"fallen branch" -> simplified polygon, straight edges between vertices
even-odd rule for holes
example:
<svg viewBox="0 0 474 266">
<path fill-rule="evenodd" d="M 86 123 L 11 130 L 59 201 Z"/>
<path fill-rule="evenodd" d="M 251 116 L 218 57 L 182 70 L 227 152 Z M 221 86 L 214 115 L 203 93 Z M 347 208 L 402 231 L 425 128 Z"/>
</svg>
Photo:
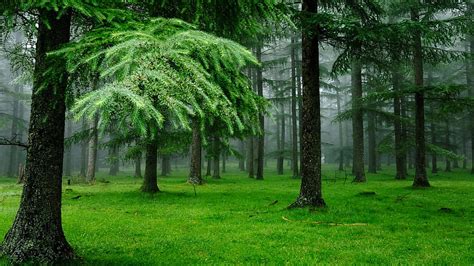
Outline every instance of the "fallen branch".
<svg viewBox="0 0 474 266">
<path fill-rule="evenodd" d="M 289 219 L 286 217 L 282 216 L 282 219 L 288 222 L 301 222 L 305 223 L 322 225 L 337 226 L 368 226 L 368 224 L 366 223 L 352 223 L 348 224 L 331 222 L 319 221 L 293 221 Z"/>
</svg>

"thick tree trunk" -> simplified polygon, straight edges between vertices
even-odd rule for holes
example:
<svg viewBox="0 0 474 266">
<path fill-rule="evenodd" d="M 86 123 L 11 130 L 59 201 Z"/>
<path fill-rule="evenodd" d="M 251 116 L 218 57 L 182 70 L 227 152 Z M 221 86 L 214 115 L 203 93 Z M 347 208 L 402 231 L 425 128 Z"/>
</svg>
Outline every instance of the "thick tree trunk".
<svg viewBox="0 0 474 266">
<path fill-rule="evenodd" d="M 395 118 L 394 123 L 395 147 L 396 171 L 395 179 L 402 180 L 406 179 L 407 175 L 406 168 L 406 150 L 404 147 L 404 143 L 402 121 L 402 115 L 401 111 L 402 107 L 402 98 L 399 94 L 401 90 L 400 82 L 402 77 L 397 67 L 393 71 L 392 78 L 393 88 L 395 93 L 394 102 L 394 114 Z"/>
<path fill-rule="evenodd" d="M 97 130 L 99 118 L 98 114 L 95 114 L 93 122 L 92 120 L 91 131 L 91 137 L 89 141 L 88 148 L 88 164 L 86 177 L 86 181 L 89 182 L 95 182 L 96 166 L 97 161 L 98 141 L 98 128 Z"/>
<path fill-rule="evenodd" d="M 421 32 L 417 31 L 413 35 L 414 47 L 413 61 L 415 76 L 415 85 L 418 90 L 415 94 L 415 106 L 416 114 L 415 123 L 416 121 L 415 130 L 415 146 L 416 150 L 415 163 L 415 176 L 413 184 L 414 187 L 430 187 L 426 171 L 425 144 L 425 121 L 424 108 L 425 102 L 423 89 L 423 56 L 422 49 Z M 419 21 L 419 12 L 412 8 L 411 15 L 413 21 Z"/>
<path fill-rule="evenodd" d="M 64 62 L 45 56 L 48 52 L 53 51 L 69 41 L 71 16 L 69 11 L 59 13 L 55 11 L 39 10 L 39 22 L 37 39 L 30 123 L 27 157 L 26 179 L 24 185 L 19 209 L 15 218 L 13 225 L 6 235 L 1 247 L 1 252 L 16 263 L 26 262 L 32 260 L 44 263 L 50 263 L 68 260 L 74 258 L 73 250 L 66 240 L 63 232 L 61 218 L 61 202 L 65 116 L 65 92 L 67 85 L 67 76 Z M 54 65 L 54 75 L 46 72 Z"/>
<path fill-rule="evenodd" d="M 146 151 L 145 170 L 144 181 L 140 191 L 150 193 L 155 193 L 160 191 L 158 187 L 157 180 L 158 155 L 158 145 L 155 139 L 146 145 Z"/>
<path fill-rule="evenodd" d="M 368 153 L 369 157 L 368 170 L 369 173 L 376 173 L 377 171 L 377 161 L 376 140 L 376 126 L 375 115 L 372 113 L 368 113 Z"/>
<path fill-rule="evenodd" d="M 291 90 L 292 94 L 291 101 L 292 128 L 292 166 L 293 178 L 299 178 L 298 154 L 298 139 L 297 116 L 297 111 L 296 78 L 297 80 L 296 71 L 296 60 L 295 41 L 294 36 L 291 40 L 291 84 L 292 88 Z"/>
<path fill-rule="evenodd" d="M 220 147 L 220 142 L 219 137 L 215 136 L 214 135 L 212 146 L 213 144 L 213 173 L 212 178 L 216 179 L 220 179 L 220 161 L 219 163 L 221 150 Z"/>
<path fill-rule="evenodd" d="M 203 181 L 201 173 L 201 160 L 202 156 L 201 153 L 202 149 L 201 130 L 199 120 L 195 118 L 192 125 L 192 131 L 193 135 L 192 136 L 191 153 L 191 157 L 190 174 L 188 178 L 188 182 L 192 184 L 199 184 L 199 185 L 203 184 Z"/>
<path fill-rule="evenodd" d="M 303 134 L 302 142 L 303 142 L 301 169 L 302 179 L 300 193 L 296 201 L 289 207 L 303 207 L 307 206 L 316 207 L 324 207 L 325 203 L 322 197 L 321 182 L 321 126 L 320 103 L 320 84 L 319 77 L 320 73 L 319 62 L 319 33 L 314 33 L 304 32 L 302 41 L 303 57 L 303 122 L 302 126 Z M 318 0 L 303 0 L 303 12 L 317 14 Z"/>
<path fill-rule="evenodd" d="M 363 121 L 362 98 L 362 70 L 361 63 L 355 59 L 352 64 L 351 74 L 352 92 L 352 107 L 353 143 L 353 166 L 354 182 L 365 182 L 366 180 L 364 166 L 364 134 Z"/>
</svg>

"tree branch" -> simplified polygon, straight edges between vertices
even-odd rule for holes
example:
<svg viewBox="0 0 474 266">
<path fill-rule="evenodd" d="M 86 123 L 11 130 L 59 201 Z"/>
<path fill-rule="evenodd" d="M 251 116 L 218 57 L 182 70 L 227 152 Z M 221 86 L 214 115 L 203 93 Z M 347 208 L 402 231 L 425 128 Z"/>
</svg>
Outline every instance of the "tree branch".
<svg viewBox="0 0 474 266">
<path fill-rule="evenodd" d="M 28 148 L 28 146 L 27 144 L 20 141 L 16 140 L 16 136 L 15 136 L 10 139 L 4 137 L 0 137 L 0 146 L 19 146 L 24 148 Z"/>
</svg>

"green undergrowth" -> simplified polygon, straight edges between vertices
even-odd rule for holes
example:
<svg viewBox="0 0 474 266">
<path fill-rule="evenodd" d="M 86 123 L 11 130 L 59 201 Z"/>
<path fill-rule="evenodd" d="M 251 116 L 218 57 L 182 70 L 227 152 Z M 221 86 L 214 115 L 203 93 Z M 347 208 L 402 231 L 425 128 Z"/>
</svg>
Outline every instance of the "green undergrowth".
<svg viewBox="0 0 474 266">
<path fill-rule="evenodd" d="M 364 184 L 353 184 L 349 178 L 345 183 L 343 173 L 338 173 L 339 178 L 334 181 L 335 171 L 333 166 L 325 166 L 324 197 L 328 207 L 321 210 L 296 209 L 287 211 L 287 206 L 295 200 L 299 190 L 300 180 L 290 178 L 290 173 L 279 176 L 269 168 L 264 181 L 249 179 L 246 174 L 237 170 L 235 165 L 229 165 L 221 180 L 207 179 L 206 185 L 196 186 L 196 195 L 192 185 L 186 184 L 186 169 L 175 170 L 170 177 L 161 177 L 158 182 L 162 192 L 149 196 L 138 191 L 142 181 L 130 176 L 131 171 L 122 173 L 117 177 L 108 177 L 101 172 L 95 185 L 74 182 L 69 186 L 65 184 L 63 190 L 63 224 L 67 238 L 86 265 L 117 264 L 121 265 L 186 264 L 316 264 L 447 264 L 474 265 L 474 177 L 463 170 L 429 176 L 433 187 L 426 189 L 411 189 L 411 180 L 395 181 L 392 169 L 382 171 L 378 174 L 367 174 L 368 182 Z M 4 236 L 12 222 L 18 207 L 22 187 L 12 179 L 0 178 L 0 239 Z"/>
</svg>

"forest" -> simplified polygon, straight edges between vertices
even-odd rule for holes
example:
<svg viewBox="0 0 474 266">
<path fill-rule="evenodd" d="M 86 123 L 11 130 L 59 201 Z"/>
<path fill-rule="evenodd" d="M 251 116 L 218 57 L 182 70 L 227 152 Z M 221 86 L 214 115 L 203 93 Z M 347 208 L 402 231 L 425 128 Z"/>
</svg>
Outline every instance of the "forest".
<svg viewBox="0 0 474 266">
<path fill-rule="evenodd" d="M 330 265 L 369 264 L 474 265 L 474 0 L 2 0 L 0 7 L 0 265 L 178 265 L 211 264 Z"/>
</svg>

